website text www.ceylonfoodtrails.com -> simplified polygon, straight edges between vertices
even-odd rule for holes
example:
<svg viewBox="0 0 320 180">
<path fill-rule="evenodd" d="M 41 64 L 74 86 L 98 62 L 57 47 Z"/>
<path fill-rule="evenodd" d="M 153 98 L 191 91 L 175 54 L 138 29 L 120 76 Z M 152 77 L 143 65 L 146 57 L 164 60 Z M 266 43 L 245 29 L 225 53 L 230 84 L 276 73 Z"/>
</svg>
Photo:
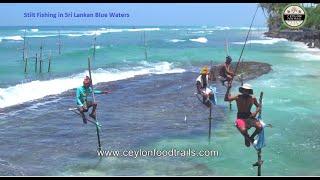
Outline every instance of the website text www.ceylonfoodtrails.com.
<svg viewBox="0 0 320 180">
<path fill-rule="evenodd" d="M 219 151 L 215 150 L 192 150 L 190 147 L 189 149 L 181 150 L 176 149 L 164 150 L 155 149 L 149 150 L 145 150 L 141 149 L 135 150 L 97 150 L 97 155 L 103 157 L 129 157 L 133 158 L 144 157 L 216 157 L 220 156 Z"/>
</svg>

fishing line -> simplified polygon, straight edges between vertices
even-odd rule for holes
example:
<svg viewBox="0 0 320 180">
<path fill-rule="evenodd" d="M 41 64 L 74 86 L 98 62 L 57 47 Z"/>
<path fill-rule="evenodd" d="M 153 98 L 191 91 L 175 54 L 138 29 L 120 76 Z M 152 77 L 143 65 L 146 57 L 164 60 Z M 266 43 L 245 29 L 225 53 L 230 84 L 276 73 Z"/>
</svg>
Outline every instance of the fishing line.
<svg viewBox="0 0 320 180">
<path fill-rule="evenodd" d="M 250 27 L 247 34 L 244 45 L 243 46 L 241 51 L 240 56 L 237 63 L 234 73 L 235 74 L 236 74 L 238 67 L 240 63 L 241 59 L 242 56 L 247 43 L 248 38 L 251 31 L 252 26 L 257 12 L 259 8 L 259 6 L 257 6 L 257 7 L 254 14 L 253 18 L 251 22 Z M 233 79 L 233 78 L 232 76 L 231 83 L 232 85 Z"/>
</svg>

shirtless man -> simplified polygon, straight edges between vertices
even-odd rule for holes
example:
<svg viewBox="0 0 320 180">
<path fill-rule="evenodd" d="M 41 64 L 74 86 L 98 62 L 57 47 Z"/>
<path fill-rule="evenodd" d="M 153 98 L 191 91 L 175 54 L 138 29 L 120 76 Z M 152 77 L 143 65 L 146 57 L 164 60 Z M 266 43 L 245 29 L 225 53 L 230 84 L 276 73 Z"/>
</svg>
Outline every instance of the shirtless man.
<svg viewBox="0 0 320 180">
<path fill-rule="evenodd" d="M 219 78 L 222 83 L 222 85 L 227 87 L 231 85 L 231 81 L 234 75 L 234 73 L 232 71 L 231 65 L 232 59 L 229 55 L 228 57 L 227 55 L 226 60 L 224 64 L 220 69 L 219 74 Z M 228 82 L 228 86 L 225 85 L 226 80 Z"/>
<path fill-rule="evenodd" d="M 253 90 L 250 84 L 245 84 L 239 88 L 239 92 L 241 93 L 235 96 L 231 96 L 230 93 L 231 86 L 229 85 L 226 92 L 224 101 L 225 100 L 230 102 L 235 100 L 237 105 L 238 112 L 237 113 L 237 120 L 236 118 L 235 124 L 237 128 L 244 137 L 245 141 L 245 145 L 249 148 L 250 144 L 254 142 L 254 137 L 258 134 L 259 134 L 262 129 L 262 125 L 261 125 L 260 121 L 255 118 L 256 116 L 260 111 L 260 105 L 257 100 L 253 95 Z M 254 134 L 253 132 L 251 136 L 249 136 L 248 131 L 251 127 L 255 127 L 255 129 Z M 251 111 L 252 105 L 256 105 L 256 111 L 252 113 Z"/>
</svg>

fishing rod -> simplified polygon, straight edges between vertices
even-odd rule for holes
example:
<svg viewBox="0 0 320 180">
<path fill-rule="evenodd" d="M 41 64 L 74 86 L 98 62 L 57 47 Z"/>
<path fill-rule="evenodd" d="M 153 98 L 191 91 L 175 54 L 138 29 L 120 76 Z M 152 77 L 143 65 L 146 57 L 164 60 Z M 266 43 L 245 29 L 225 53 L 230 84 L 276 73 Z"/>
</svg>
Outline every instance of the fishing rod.
<svg viewBox="0 0 320 180">
<path fill-rule="evenodd" d="M 241 51 L 240 56 L 237 63 L 234 73 L 235 74 L 236 74 L 238 67 L 240 63 L 241 59 L 242 56 L 247 43 L 248 38 L 251 31 L 252 26 L 255 18 L 256 16 L 256 14 L 258 10 L 259 6 L 258 5 L 256 9 L 250 25 L 250 27 L 247 33 L 244 45 L 243 46 Z M 233 78 L 232 76 L 231 83 L 232 85 L 233 79 Z"/>
</svg>

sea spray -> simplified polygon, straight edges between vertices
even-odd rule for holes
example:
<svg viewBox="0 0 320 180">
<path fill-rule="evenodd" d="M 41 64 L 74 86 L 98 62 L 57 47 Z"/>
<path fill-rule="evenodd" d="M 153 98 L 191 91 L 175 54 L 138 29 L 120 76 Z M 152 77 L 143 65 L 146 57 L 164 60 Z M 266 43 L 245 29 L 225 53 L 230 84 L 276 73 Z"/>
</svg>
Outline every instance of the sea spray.
<svg viewBox="0 0 320 180">
<path fill-rule="evenodd" d="M 208 39 L 204 37 L 198 37 L 200 38 L 193 39 L 189 39 L 190 41 L 202 43 L 207 43 L 208 41 Z"/>
<path fill-rule="evenodd" d="M 270 45 L 281 42 L 289 41 L 283 38 L 266 38 L 264 39 L 251 40 L 247 41 L 247 44 L 255 44 Z M 243 44 L 245 43 L 243 42 L 232 42 L 232 44 L 244 45 Z"/>
<path fill-rule="evenodd" d="M 31 82 L 19 84 L 6 88 L 0 88 L 0 96 L 2 97 L 0 100 L 0 108 L 2 108 L 42 98 L 49 95 L 54 95 L 59 94 L 82 85 L 82 79 L 89 73 L 86 71 L 81 73 L 71 76 L 63 78 L 59 78 L 51 80 L 43 81 L 36 80 Z M 166 62 L 154 63 L 150 63 L 144 62 L 145 66 L 139 66 L 135 67 L 125 70 L 117 70 L 116 72 L 102 69 L 101 68 L 97 70 L 93 71 L 93 79 L 94 83 L 108 82 L 113 81 L 121 80 L 134 77 L 138 75 L 158 74 L 182 73 L 186 70 L 178 68 L 173 68 L 171 63 Z"/>
</svg>

